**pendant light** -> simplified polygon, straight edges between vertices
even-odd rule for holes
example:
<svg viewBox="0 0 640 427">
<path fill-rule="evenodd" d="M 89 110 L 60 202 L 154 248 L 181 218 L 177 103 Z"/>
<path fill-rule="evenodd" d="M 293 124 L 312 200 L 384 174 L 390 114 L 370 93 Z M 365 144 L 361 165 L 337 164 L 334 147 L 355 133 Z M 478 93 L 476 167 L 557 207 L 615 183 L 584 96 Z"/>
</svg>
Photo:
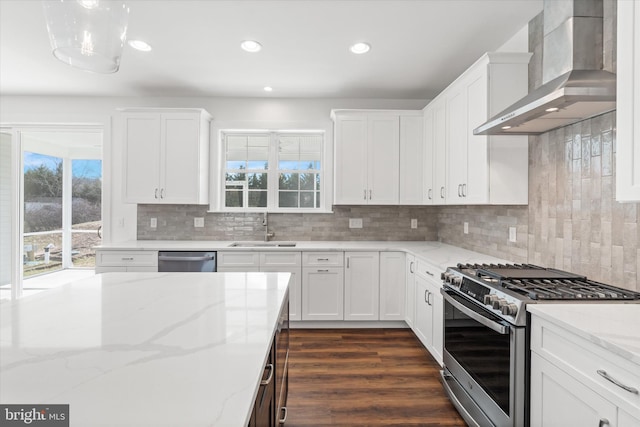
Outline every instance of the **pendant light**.
<svg viewBox="0 0 640 427">
<path fill-rule="evenodd" d="M 80 69 L 100 73 L 113 73 L 118 71 L 123 47 L 126 37 L 129 9 L 125 2 L 108 0 L 44 0 L 43 3 L 48 33 L 54 56 L 63 62 Z"/>
</svg>

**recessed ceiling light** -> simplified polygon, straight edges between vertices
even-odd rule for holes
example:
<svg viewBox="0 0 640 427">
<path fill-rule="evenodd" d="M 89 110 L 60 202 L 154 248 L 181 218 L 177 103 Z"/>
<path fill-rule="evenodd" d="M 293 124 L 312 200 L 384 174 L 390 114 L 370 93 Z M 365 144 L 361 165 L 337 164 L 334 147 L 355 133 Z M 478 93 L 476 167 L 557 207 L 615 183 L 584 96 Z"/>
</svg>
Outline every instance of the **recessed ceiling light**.
<svg viewBox="0 0 640 427">
<path fill-rule="evenodd" d="M 258 42 L 253 40 L 246 40 L 241 43 L 241 48 L 246 51 L 251 53 L 258 52 L 262 49 L 262 45 Z"/>
<path fill-rule="evenodd" d="M 265 86 L 267 87 L 264 87 L 264 91 L 268 92 L 272 92 L 273 90 L 273 88 L 269 86 Z"/>
<path fill-rule="evenodd" d="M 368 43 L 363 42 L 359 42 L 354 44 L 350 47 L 350 51 L 355 54 L 363 54 L 369 51 L 371 47 Z"/>
<path fill-rule="evenodd" d="M 513 127 L 511 126 L 502 126 L 501 129 L 506 130 L 510 129 Z"/>
<path fill-rule="evenodd" d="M 547 112 L 555 112 L 559 110 L 559 108 L 557 107 L 552 107 L 545 110 Z"/>
<path fill-rule="evenodd" d="M 148 52 L 152 50 L 152 47 L 147 43 L 141 40 L 129 40 L 128 43 L 131 47 L 137 50 L 145 52 Z"/>
</svg>

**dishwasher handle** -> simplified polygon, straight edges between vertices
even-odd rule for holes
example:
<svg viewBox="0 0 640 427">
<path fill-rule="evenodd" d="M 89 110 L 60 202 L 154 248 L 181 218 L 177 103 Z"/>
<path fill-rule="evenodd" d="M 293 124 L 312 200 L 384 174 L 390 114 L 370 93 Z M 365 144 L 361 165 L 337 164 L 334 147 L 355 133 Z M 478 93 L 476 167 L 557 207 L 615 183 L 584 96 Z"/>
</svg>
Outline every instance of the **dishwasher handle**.
<svg viewBox="0 0 640 427">
<path fill-rule="evenodd" d="M 171 261 L 184 262 L 197 261 L 195 262 L 204 261 L 208 261 L 216 259 L 211 255 L 195 257 L 191 256 L 173 256 L 159 255 L 158 258 L 159 261 Z"/>
</svg>

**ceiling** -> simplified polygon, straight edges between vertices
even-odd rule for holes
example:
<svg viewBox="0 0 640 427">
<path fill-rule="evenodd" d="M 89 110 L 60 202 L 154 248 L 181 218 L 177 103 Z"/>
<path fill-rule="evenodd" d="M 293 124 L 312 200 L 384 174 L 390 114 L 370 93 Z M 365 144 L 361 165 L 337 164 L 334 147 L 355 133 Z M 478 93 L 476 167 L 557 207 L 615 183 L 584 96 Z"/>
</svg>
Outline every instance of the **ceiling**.
<svg viewBox="0 0 640 427">
<path fill-rule="evenodd" d="M 152 52 L 144 53 L 125 46 L 119 72 L 112 74 L 95 74 L 75 69 L 57 60 L 51 54 L 41 1 L 0 0 L 0 95 L 277 97 L 431 99 L 486 51 L 496 50 L 542 10 L 542 0 L 202 0 L 129 0 L 130 14 L 127 38 L 143 39 L 153 46 Z M 263 45 L 263 51 L 253 54 L 242 51 L 238 45 L 244 39 L 255 39 Z M 371 52 L 355 56 L 347 48 L 357 40 L 371 43 Z M 273 87 L 273 93 L 263 92 L 264 85 Z"/>
</svg>

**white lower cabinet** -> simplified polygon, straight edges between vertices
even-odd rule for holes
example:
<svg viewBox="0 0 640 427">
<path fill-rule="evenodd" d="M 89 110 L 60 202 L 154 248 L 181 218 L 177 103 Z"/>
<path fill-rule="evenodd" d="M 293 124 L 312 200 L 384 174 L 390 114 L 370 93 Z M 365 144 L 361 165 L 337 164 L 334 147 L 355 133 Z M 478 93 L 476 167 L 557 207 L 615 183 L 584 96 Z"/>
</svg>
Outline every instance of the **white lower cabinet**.
<svg viewBox="0 0 640 427">
<path fill-rule="evenodd" d="M 614 353 L 545 319 L 532 314 L 531 355 L 530 423 L 534 427 L 596 426 L 601 427 L 640 427 L 640 397 L 635 390 L 640 389 L 640 371 L 637 364 Z"/>
<path fill-rule="evenodd" d="M 406 282 L 405 295 L 405 314 L 404 319 L 408 326 L 413 329 L 414 328 L 415 312 L 415 297 L 416 293 L 415 289 L 416 283 L 416 277 L 415 273 L 416 269 L 416 257 L 407 253 L 405 264 L 405 278 Z"/>
<path fill-rule="evenodd" d="M 419 260 L 417 266 L 415 277 L 415 317 L 412 329 L 416 335 L 438 363 L 442 366 L 443 340 L 443 299 L 440 293 L 441 283 L 436 280 L 436 272 L 434 268 Z M 441 272 L 437 272 L 438 277 Z"/>
<path fill-rule="evenodd" d="M 344 303 L 344 320 L 365 320 L 367 321 L 379 319 L 380 288 L 379 275 L 379 252 L 345 252 Z"/>
<path fill-rule="evenodd" d="M 404 320 L 405 306 L 405 291 L 406 287 L 405 270 L 405 253 L 401 252 L 380 252 L 380 266 L 379 293 L 380 297 L 379 310 L 379 320 L 384 321 L 400 321 Z"/>
<path fill-rule="evenodd" d="M 260 253 L 250 251 L 246 252 L 232 251 L 227 252 L 221 251 L 217 251 L 217 264 L 216 268 L 218 272 L 255 272 L 260 271 Z"/>
<path fill-rule="evenodd" d="M 343 264 L 344 252 L 303 252 L 302 273 L 302 320 L 344 320 L 344 268 Z"/>
<path fill-rule="evenodd" d="M 158 251 L 139 250 L 133 251 L 117 251 L 96 249 L 96 265 L 95 270 L 96 274 L 111 272 L 158 272 Z"/>
</svg>

